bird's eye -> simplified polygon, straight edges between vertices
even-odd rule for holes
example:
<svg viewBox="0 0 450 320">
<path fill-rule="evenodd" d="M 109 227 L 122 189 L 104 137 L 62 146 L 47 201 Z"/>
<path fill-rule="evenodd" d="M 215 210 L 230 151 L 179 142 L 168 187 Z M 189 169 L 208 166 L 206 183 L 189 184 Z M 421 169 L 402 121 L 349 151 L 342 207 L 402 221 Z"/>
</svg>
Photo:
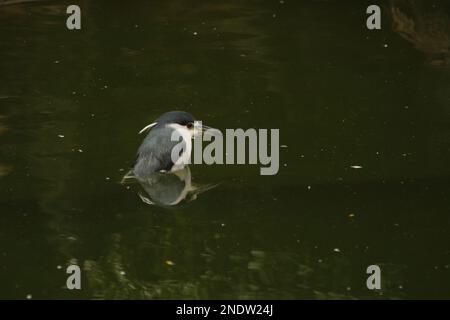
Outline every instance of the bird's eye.
<svg viewBox="0 0 450 320">
<path fill-rule="evenodd" d="M 193 127 L 193 123 L 192 122 L 188 122 L 190 123 L 186 123 L 188 124 L 186 125 L 188 129 L 191 129 Z"/>
</svg>

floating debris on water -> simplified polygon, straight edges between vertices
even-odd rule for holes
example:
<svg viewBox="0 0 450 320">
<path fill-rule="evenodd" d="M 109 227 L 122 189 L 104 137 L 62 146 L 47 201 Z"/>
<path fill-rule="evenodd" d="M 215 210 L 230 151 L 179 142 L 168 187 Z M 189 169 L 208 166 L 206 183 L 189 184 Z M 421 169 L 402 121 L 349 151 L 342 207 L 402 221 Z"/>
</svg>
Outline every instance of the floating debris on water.
<svg viewBox="0 0 450 320">
<path fill-rule="evenodd" d="M 340 249 L 338 248 L 334 248 L 333 251 L 336 252 L 340 252 Z"/>
<path fill-rule="evenodd" d="M 409 156 L 412 154 L 410 153 L 403 153 L 402 156 L 405 157 Z"/>
<path fill-rule="evenodd" d="M 363 167 L 359 165 L 353 165 L 351 166 L 350 167 L 350 168 L 355 169 L 362 169 Z"/>
<path fill-rule="evenodd" d="M 167 260 L 166 259 L 165 264 L 170 266 L 174 266 L 175 264 L 173 261 Z"/>
</svg>

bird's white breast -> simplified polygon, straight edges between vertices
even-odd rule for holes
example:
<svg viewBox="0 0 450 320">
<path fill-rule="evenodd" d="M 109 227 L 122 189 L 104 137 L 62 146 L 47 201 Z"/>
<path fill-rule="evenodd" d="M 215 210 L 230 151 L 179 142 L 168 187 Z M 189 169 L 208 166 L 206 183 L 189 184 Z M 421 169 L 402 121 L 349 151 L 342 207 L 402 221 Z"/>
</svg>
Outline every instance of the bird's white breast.
<svg viewBox="0 0 450 320">
<path fill-rule="evenodd" d="M 190 163 L 191 154 L 192 150 L 192 134 L 190 130 L 189 130 L 184 126 L 177 124 L 169 124 L 168 127 L 173 129 L 177 131 L 179 136 L 181 136 L 185 144 L 184 152 L 181 155 L 174 163 L 173 168 L 172 166 L 171 171 L 177 171 L 181 169 L 186 165 Z"/>
</svg>

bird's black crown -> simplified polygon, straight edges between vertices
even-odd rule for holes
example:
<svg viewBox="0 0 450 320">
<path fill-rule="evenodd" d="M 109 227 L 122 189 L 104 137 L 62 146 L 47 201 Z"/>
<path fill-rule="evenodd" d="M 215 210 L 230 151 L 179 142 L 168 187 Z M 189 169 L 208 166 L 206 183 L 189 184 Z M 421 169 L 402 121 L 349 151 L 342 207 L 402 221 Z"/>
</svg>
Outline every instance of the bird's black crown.
<svg viewBox="0 0 450 320">
<path fill-rule="evenodd" d="M 196 120 L 195 119 L 190 113 L 182 111 L 172 111 L 165 113 L 159 117 L 155 122 L 159 125 L 172 123 L 176 123 L 182 125 L 187 125 L 188 123 L 192 123 Z"/>
</svg>

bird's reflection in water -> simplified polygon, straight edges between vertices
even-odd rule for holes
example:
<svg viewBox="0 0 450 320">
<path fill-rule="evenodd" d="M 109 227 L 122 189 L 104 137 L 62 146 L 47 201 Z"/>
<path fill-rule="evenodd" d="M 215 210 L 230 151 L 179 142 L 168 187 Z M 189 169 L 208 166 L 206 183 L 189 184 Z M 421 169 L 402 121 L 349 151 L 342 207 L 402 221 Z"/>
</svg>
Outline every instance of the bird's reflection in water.
<svg viewBox="0 0 450 320">
<path fill-rule="evenodd" d="M 122 184 L 129 186 L 135 190 L 141 200 L 145 203 L 150 205 L 169 206 L 174 206 L 186 202 L 196 200 L 198 195 L 211 189 L 217 186 L 218 184 L 197 185 L 192 183 L 192 176 L 189 166 L 185 166 L 183 169 L 173 172 L 166 173 L 160 172 L 156 172 L 152 174 L 144 179 L 138 179 L 130 172 L 125 175 L 122 180 Z"/>
</svg>

